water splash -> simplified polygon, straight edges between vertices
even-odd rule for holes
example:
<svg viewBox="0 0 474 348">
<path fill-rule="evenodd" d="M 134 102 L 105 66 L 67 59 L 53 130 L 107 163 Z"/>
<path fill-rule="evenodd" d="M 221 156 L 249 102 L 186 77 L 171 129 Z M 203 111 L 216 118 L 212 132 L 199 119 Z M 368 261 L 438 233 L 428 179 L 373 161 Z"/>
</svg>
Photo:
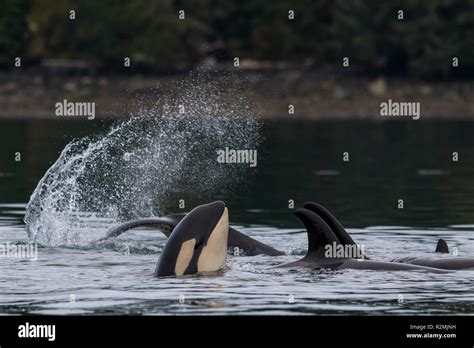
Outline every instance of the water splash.
<svg viewBox="0 0 474 348">
<path fill-rule="evenodd" d="M 176 94 L 164 96 L 155 93 L 151 104 L 150 98 L 140 99 L 140 103 L 147 104 L 139 113 L 115 125 L 104 135 L 75 140 L 66 146 L 55 163 L 48 170 L 33 193 L 27 206 L 25 218 L 29 239 L 47 245 L 72 245 L 89 242 L 97 238 L 112 222 L 127 218 L 146 217 L 160 214 L 171 199 L 176 204 L 179 198 L 201 201 L 225 196 L 250 169 L 242 165 L 227 165 L 217 163 L 216 150 L 227 147 L 237 149 L 256 149 L 261 141 L 260 134 L 261 122 L 257 116 L 257 112 L 238 89 L 189 77 L 169 90 Z"/>
</svg>

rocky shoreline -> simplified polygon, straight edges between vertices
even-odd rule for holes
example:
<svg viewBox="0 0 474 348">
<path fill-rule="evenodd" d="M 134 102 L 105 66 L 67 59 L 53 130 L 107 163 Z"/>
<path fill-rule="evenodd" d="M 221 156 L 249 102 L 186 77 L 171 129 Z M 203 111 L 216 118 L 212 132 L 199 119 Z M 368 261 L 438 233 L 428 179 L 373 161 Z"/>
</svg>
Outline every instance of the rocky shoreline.
<svg viewBox="0 0 474 348">
<path fill-rule="evenodd" d="M 470 81 L 451 81 L 429 82 L 396 78 L 370 77 L 353 73 L 299 69 L 287 69 L 274 71 L 257 69 L 242 72 L 230 78 L 228 73 L 216 73 L 210 78 L 222 81 L 224 86 L 230 84 L 244 90 L 249 97 L 259 107 L 261 115 L 265 118 L 353 119 L 385 119 L 380 116 L 380 105 L 389 99 L 402 102 L 418 102 L 421 106 L 421 119 L 474 119 L 474 84 Z M 64 100 L 91 102 L 97 103 L 97 118 L 113 118 L 124 117 L 144 106 L 129 101 L 138 96 L 155 94 L 156 89 L 165 89 L 170 82 L 178 80 L 180 76 L 115 75 L 99 76 L 95 75 L 46 73 L 39 71 L 5 71 L 0 73 L 0 119 L 55 118 L 55 104 Z M 289 113 L 289 104 L 294 106 L 294 114 Z"/>
</svg>

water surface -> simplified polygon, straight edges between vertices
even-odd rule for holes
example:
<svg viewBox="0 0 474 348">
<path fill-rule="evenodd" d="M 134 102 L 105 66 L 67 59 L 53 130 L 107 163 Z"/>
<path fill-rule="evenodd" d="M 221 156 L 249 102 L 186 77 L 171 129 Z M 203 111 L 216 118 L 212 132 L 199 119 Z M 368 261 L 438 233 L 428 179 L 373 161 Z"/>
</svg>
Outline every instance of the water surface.
<svg viewBox="0 0 474 348">
<path fill-rule="evenodd" d="M 372 259 L 388 260 L 405 256 L 435 257 L 433 251 L 438 238 L 445 238 L 452 249 L 456 247 L 460 256 L 474 256 L 474 138 L 474 122 L 416 122 L 403 120 L 391 122 L 312 122 L 288 121 L 266 122 L 264 128 L 265 144 L 259 151 L 257 174 L 215 199 L 225 200 L 229 208 L 231 224 L 247 234 L 286 252 L 286 256 L 277 257 L 261 256 L 251 257 L 230 255 L 226 273 L 215 277 L 188 277 L 176 279 L 156 279 L 151 276 L 166 237 L 159 232 L 147 229 L 133 231 L 115 240 L 72 247 L 39 247 L 37 260 L 0 258 L 0 312 L 4 314 L 28 313 L 43 314 L 429 314 L 470 314 L 474 313 L 473 273 L 468 271 L 439 274 L 408 272 L 290 270 L 268 269 L 273 266 L 302 257 L 306 249 L 306 234 L 288 206 L 291 199 L 298 206 L 309 200 L 320 202 L 335 213 Z M 71 139 L 106 130 L 108 125 L 95 122 L 0 121 L 0 243 L 26 244 L 28 240 L 23 222 L 26 204 L 38 181 Z M 115 221 L 92 219 L 83 221 L 99 235 Z M 163 210 L 177 212 L 176 201 L 163 202 Z M 209 197 L 192 197 L 194 204 L 203 203 Z M 21 162 L 14 162 L 16 151 L 22 154 Z M 404 200 L 404 209 L 397 209 L 398 199 Z M 460 161 L 452 162 L 453 151 L 458 153 Z M 343 162 L 343 152 L 349 152 L 349 162 Z"/>
</svg>

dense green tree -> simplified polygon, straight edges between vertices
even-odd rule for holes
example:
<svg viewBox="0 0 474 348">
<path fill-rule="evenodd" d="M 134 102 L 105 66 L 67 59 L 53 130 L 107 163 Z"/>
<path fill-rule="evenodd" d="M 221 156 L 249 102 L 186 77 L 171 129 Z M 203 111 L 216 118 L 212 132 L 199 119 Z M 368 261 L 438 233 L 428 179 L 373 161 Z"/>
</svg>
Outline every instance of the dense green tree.
<svg viewBox="0 0 474 348">
<path fill-rule="evenodd" d="M 14 57 L 22 55 L 27 49 L 26 42 L 28 32 L 26 18 L 29 11 L 30 3 L 29 1 L 21 0 L 0 0 L 0 66 L 12 66 L 14 61 Z"/>
<path fill-rule="evenodd" d="M 44 57 L 61 57 L 92 60 L 116 70 L 120 70 L 123 65 L 123 57 L 132 57 L 132 64 L 143 64 L 153 66 L 157 69 L 167 69 L 171 67 L 187 67 L 192 64 L 196 57 L 195 51 L 197 42 L 193 39 L 202 37 L 203 30 L 197 22 L 189 17 L 181 22 L 178 17 L 178 9 L 174 7 L 174 2 L 170 0 L 148 1 L 106 0 L 93 2 L 86 0 L 79 1 L 65 0 L 59 2 L 52 0 L 41 0 L 36 2 L 32 12 L 31 19 L 37 29 L 34 36 L 33 51 L 36 55 Z M 72 21 L 69 17 L 69 10 L 75 10 L 76 19 Z"/>
<path fill-rule="evenodd" d="M 409 58 L 408 65 L 409 71 L 415 75 L 428 76 L 446 76 L 455 71 L 452 66 L 452 57 L 459 57 L 461 69 L 456 69 L 460 75 L 474 72 L 474 0 L 468 0 L 459 1 L 445 0 L 430 1 L 426 0 L 409 0 L 406 5 L 408 16 L 407 25 L 398 27 L 398 32 L 403 49 Z"/>
<path fill-rule="evenodd" d="M 474 1 L 430 0 L 387 1 L 381 2 L 358 0 L 347 1 L 337 0 L 334 4 L 334 20 L 331 30 L 332 44 L 337 54 L 351 57 L 351 60 L 365 70 L 391 72 L 401 72 L 411 74 L 415 76 L 444 76 L 452 72 L 452 57 L 458 56 L 462 61 L 464 72 L 474 67 Z"/>
<path fill-rule="evenodd" d="M 13 56 L 21 54 L 33 59 L 56 58 L 82 59 L 107 69 L 122 71 L 124 57 L 132 58 L 132 67 L 145 67 L 155 71 L 164 71 L 190 69 L 209 55 L 221 60 L 229 60 L 235 56 L 263 60 L 302 62 L 308 59 L 318 64 L 340 64 L 342 57 L 350 57 L 351 66 L 362 72 L 405 74 L 409 76 L 435 77 L 474 74 L 474 0 L 388 0 L 384 1 L 366 0 L 224 0 L 103 0 L 99 1 L 87 0 L 0 0 L 0 65 L 11 65 Z M 460 68 L 452 69 L 452 57 L 459 57 Z M 185 11 L 185 21 L 178 18 L 180 9 Z M 75 10 L 75 20 L 69 18 L 69 10 Z M 289 11 L 294 11 L 295 20 L 288 19 Z M 399 11 L 403 11 L 403 19 L 399 19 Z"/>
<path fill-rule="evenodd" d="M 303 0 L 295 1 L 276 0 L 272 1 L 260 0 L 244 0 L 239 2 L 232 13 L 227 25 L 223 30 L 226 34 L 227 48 L 236 55 L 248 56 L 259 59 L 298 60 L 309 57 L 316 58 L 324 57 L 327 52 L 325 41 L 329 39 L 327 30 L 331 20 L 331 1 L 324 0 L 320 1 Z M 294 21 L 288 18 L 290 10 L 294 12 Z"/>
</svg>

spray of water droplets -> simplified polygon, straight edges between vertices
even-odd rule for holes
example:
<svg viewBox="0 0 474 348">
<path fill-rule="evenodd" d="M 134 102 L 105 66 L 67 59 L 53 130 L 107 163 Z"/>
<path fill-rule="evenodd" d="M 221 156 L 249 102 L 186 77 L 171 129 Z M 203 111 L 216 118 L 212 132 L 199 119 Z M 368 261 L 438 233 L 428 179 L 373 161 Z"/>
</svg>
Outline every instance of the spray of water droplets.
<svg viewBox="0 0 474 348">
<path fill-rule="evenodd" d="M 116 124 L 104 135 L 75 140 L 66 146 L 55 163 L 48 170 L 33 193 L 28 204 L 25 219 L 29 238 L 43 245 L 76 245 L 89 242 L 101 235 L 110 223 L 126 219 L 159 215 L 170 200 L 177 201 L 180 197 L 200 201 L 222 197 L 237 186 L 243 184 L 250 169 L 244 165 L 221 164 L 217 162 L 217 150 L 227 147 L 235 149 L 257 149 L 261 141 L 260 134 L 261 123 L 255 109 L 239 89 L 229 88 L 229 84 L 215 83 L 189 77 L 168 90 L 174 91 L 166 96 L 157 94 L 137 115 L 132 115 L 125 121 Z"/>
</svg>

